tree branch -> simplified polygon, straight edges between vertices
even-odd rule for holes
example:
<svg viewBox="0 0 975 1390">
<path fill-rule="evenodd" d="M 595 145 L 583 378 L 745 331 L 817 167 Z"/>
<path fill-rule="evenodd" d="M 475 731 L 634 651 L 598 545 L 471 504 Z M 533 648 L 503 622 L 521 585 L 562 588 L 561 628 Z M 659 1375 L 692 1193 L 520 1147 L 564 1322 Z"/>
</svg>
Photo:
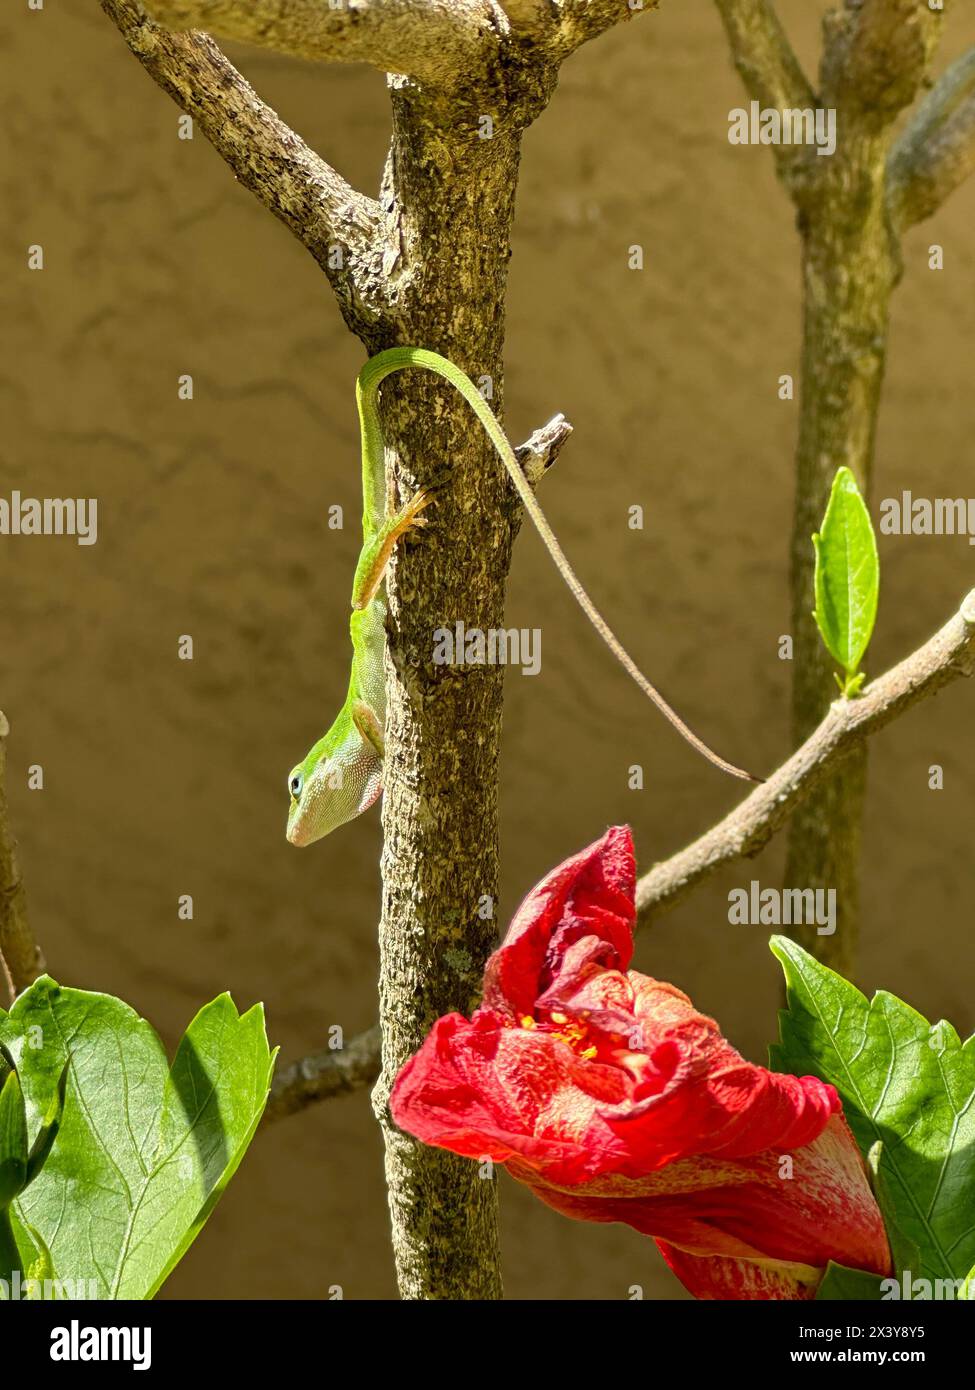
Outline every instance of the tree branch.
<svg viewBox="0 0 975 1390">
<path fill-rule="evenodd" d="M 763 107 L 780 111 L 787 109 L 813 109 L 817 103 L 816 96 L 795 54 L 770 0 L 715 0 L 727 34 L 734 63 L 749 96 Z M 810 162 L 810 150 L 807 146 L 779 143 L 772 147 L 780 175 L 790 188 L 800 168 Z"/>
<path fill-rule="evenodd" d="M 101 0 L 102 7 L 147 72 L 192 118 L 241 181 L 302 242 L 328 276 L 349 323 L 379 316 L 382 243 L 380 205 L 357 191 L 301 140 L 255 92 L 209 37 L 200 33 L 173 34 L 153 23 L 137 0 Z"/>
<path fill-rule="evenodd" d="M 9 733 L 9 722 L 0 710 L 0 953 L 12 999 L 44 972 L 45 962 L 29 925 L 26 904 L 26 896 L 19 865 L 16 842 L 10 832 L 6 794 L 6 740 Z"/>
<path fill-rule="evenodd" d="M 772 0 L 715 0 L 737 70 L 750 98 L 775 111 L 799 110 L 816 105 L 816 96 L 772 5 Z M 784 145 L 776 145 L 775 156 L 796 158 L 801 149 Z"/>
<path fill-rule="evenodd" d="M 328 0 L 141 0 L 148 14 L 174 31 L 204 30 L 222 39 L 238 40 L 310 60 L 361 63 L 444 87 L 470 78 L 473 68 L 483 69 L 488 55 L 497 44 L 502 13 L 490 0 L 341 0 L 333 7 Z"/>
<path fill-rule="evenodd" d="M 766 107 L 778 109 L 807 107 L 815 104 L 815 94 L 794 52 L 770 0 L 715 0 L 727 33 L 735 65 L 750 96 Z"/>
<path fill-rule="evenodd" d="M 658 9 L 659 0 L 633 0 L 632 8 L 627 0 L 501 0 L 514 29 L 548 40 L 563 57 L 617 24 L 629 21 L 638 15 Z"/>
<path fill-rule="evenodd" d="M 918 108 L 896 142 L 889 158 L 887 172 L 888 198 L 895 224 L 902 229 L 931 216 L 946 199 L 975 169 L 975 47 L 950 66 Z"/>
<path fill-rule="evenodd" d="M 326 1049 L 302 1059 L 274 1076 L 269 1100 L 262 1121 L 265 1125 L 300 1111 L 317 1101 L 351 1093 L 375 1082 L 380 1072 L 381 1036 L 378 1024 L 367 1031 L 355 1037 L 341 1050 Z"/>
<path fill-rule="evenodd" d="M 836 701 L 816 730 L 791 758 L 725 818 L 688 847 L 654 867 L 640 879 L 637 888 L 637 907 L 641 925 L 672 907 L 694 887 L 726 863 L 758 853 L 794 809 L 861 742 L 911 706 L 975 669 L 975 590 L 970 591 L 959 610 L 937 634 L 904 661 L 868 685 L 860 698 Z"/>
<path fill-rule="evenodd" d="M 930 8 L 927 0 L 844 0 L 838 8 L 828 13 L 824 21 L 823 99 L 830 105 L 858 111 L 865 120 L 885 126 L 914 99 L 924 79 L 940 33 L 942 12 Z"/>
<path fill-rule="evenodd" d="M 535 488 L 554 463 L 572 432 L 572 427 L 563 414 L 559 413 L 537 430 L 522 444 L 513 451 L 530 485 Z"/>
</svg>

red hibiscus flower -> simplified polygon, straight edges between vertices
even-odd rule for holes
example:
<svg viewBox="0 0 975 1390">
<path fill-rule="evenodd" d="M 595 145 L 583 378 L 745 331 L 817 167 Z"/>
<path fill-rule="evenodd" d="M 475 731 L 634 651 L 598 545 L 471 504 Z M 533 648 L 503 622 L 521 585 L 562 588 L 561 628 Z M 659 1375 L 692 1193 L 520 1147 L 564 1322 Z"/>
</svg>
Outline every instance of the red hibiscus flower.
<svg viewBox="0 0 975 1390">
<path fill-rule="evenodd" d="M 829 1260 L 887 1276 L 890 1256 L 882 1220 L 834 1088 L 816 1079 L 774 1073 L 745 1061 L 678 988 L 629 970 L 634 922 L 635 861 L 630 829 L 619 826 L 548 875 L 526 898 L 485 970 L 483 1002 L 470 1021 L 454 1013 L 438 1020 L 419 1053 L 400 1071 L 390 1100 L 394 1120 L 420 1140 L 475 1159 L 492 1158 L 559 1212 L 588 1221 L 621 1221 L 654 1238 L 675 1274 L 696 1297 L 712 1299 L 799 1299 L 812 1298 Z"/>
</svg>

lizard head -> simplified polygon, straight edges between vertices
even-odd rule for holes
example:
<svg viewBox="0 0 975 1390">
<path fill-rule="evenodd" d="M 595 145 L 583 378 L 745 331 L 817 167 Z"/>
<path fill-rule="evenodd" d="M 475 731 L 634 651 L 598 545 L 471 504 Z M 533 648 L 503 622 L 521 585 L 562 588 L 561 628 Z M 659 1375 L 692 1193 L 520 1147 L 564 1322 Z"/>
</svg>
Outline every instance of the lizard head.
<svg viewBox="0 0 975 1390">
<path fill-rule="evenodd" d="M 376 751 L 355 729 L 337 731 L 334 727 L 310 751 L 304 760 L 293 768 L 288 777 L 290 800 L 286 835 L 289 843 L 302 847 L 312 843 L 359 815 L 375 802 L 382 790 L 382 760 Z"/>
</svg>

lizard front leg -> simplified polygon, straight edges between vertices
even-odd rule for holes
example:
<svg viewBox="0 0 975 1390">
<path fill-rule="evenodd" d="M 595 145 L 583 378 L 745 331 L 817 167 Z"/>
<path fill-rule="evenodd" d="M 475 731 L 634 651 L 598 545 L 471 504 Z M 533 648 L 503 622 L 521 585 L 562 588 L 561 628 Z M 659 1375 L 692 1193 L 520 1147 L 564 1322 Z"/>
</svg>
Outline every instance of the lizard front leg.
<svg viewBox="0 0 975 1390">
<path fill-rule="evenodd" d="M 365 543 L 360 553 L 353 585 L 352 606 L 355 611 L 365 609 L 372 601 L 382 582 L 394 547 L 399 539 L 413 529 L 427 524 L 427 519 L 420 514 L 434 499 L 429 490 L 422 490 L 382 524 L 375 536 Z"/>
<path fill-rule="evenodd" d="M 385 756 L 384 731 L 375 710 L 364 699 L 356 699 L 351 702 L 350 712 L 356 728 L 365 742 L 373 747 L 382 760 Z"/>
</svg>

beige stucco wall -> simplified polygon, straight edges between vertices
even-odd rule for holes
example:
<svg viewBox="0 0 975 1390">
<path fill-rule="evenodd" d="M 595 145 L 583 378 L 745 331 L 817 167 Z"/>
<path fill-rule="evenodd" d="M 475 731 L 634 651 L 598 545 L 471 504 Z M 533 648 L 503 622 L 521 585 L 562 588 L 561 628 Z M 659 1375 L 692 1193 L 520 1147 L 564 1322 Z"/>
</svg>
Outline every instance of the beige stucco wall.
<svg viewBox="0 0 975 1390">
<path fill-rule="evenodd" d="M 200 1003 L 227 986 L 241 1005 L 262 998 L 286 1059 L 319 1045 L 331 1023 L 355 1032 L 375 1019 L 379 828 L 375 812 L 307 853 L 284 843 L 285 773 L 342 699 L 347 678 L 346 603 L 357 546 L 354 528 L 326 533 L 325 507 L 359 508 L 353 380 L 360 358 L 311 259 L 234 181 L 203 139 L 176 139 L 177 111 L 142 72 L 93 2 L 4 10 L 0 40 L 6 70 L 0 240 L 4 305 L 2 489 L 99 497 L 99 544 L 0 542 L 0 704 L 13 722 L 10 793 L 36 922 L 54 974 L 64 982 L 119 993 L 155 1023 L 170 1046 Z M 577 429 L 542 497 L 572 559 L 634 652 L 692 722 L 729 756 L 768 769 L 787 753 L 787 670 L 776 641 L 788 629 L 787 538 L 797 406 L 777 400 L 777 377 L 798 367 L 798 275 L 793 221 L 765 150 L 729 146 L 726 115 L 742 98 L 711 3 L 663 0 L 661 11 L 608 36 L 570 61 L 551 107 L 526 137 L 510 292 L 507 400 L 510 434 L 519 439 L 560 408 Z M 526 527 L 517 546 L 508 621 L 543 629 L 543 674 L 508 677 L 504 763 L 502 920 L 541 873 L 615 821 L 631 822 L 643 865 L 677 848 L 733 803 L 739 792 L 686 749 L 609 662 Z M 972 1029 L 973 690 L 958 686 L 875 741 L 866 836 L 862 984 L 903 991 L 918 1008 Z M 228 1195 L 167 1289 L 172 1296 L 221 1296 L 393 1296 L 380 1146 L 365 1093 L 289 1121 L 259 1137 Z M 967 495 L 972 489 L 975 183 L 907 239 L 878 451 L 879 494 Z M 755 876 L 776 883 L 783 853 L 777 842 L 755 863 L 723 874 L 638 944 L 637 967 L 681 984 L 756 1061 L 773 1031 L 778 979 L 761 929 L 728 926 L 727 891 Z M 624 1228 L 574 1226 L 503 1182 L 505 1278 L 510 1297 L 620 1298 L 637 1282 L 655 1297 L 677 1291 L 650 1244 Z M 262 94 L 350 179 L 373 192 L 384 154 L 388 118 L 381 76 L 233 50 Z M 974 553 L 962 539 L 886 540 L 881 615 L 869 669 L 879 670 L 925 638 L 972 584 Z M 807 58 L 815 52 L 818 2 L 783 0 L 779 10 Z M 943 58 L 975 40 L 975 15 L 956 13 Z M 25 247 L 44 243 L 44 273 L 25 271 Z M 45 791 L 26 791 L 27 764 L 44 764 Z M 944 243 L 946 270 L 928 271 L 926 247 Z M 627 767 L 644 763 L 646 790 L 627 791 Z M 193 893 L 195 921 L 176 919 L 178 894 Z M 927 791 L 927 768 L 944 764 L 945 791 Z M 645 531 L 627 530 L 626 508 L 645 506 Z M 195 400 L 177 401 L 176 377 L 194 376 Z M 627 269 L 626 247 L 644 245 L 645 270 Z M 175 659 L 181 633 L 195 639 L 193 663 Z"/>
</svg>

